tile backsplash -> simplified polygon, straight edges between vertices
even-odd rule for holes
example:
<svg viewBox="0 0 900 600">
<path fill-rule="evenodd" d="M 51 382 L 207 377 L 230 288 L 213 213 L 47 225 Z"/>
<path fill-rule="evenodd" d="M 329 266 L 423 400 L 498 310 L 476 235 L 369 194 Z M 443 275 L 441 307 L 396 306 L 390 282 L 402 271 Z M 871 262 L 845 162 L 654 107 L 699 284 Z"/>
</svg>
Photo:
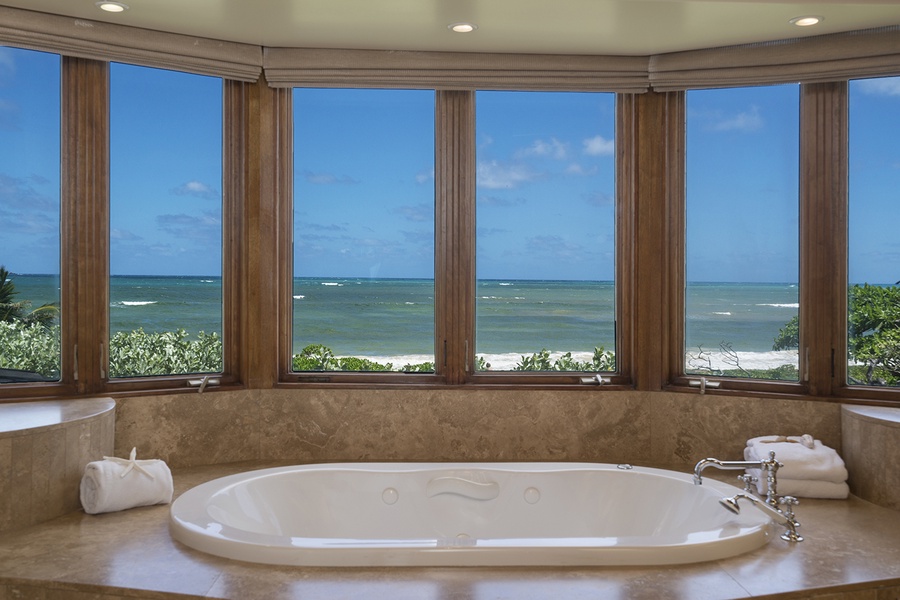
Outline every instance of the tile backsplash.
<svg viewBox="0 0 900 600">
<path fill-rule="evenodd" d="M 164 459 L 174 467 L 261 459 L 294 460 L 301 462 L 363 461 L 558 461 L 621 462 L 688 470 L 701 458 L 740 459 L 747 438 L 769 434 L 792 435 L 810 433 L 832 447 L 841 449 L 841 408 L 838 404 L 801 400 L 704 395 L 689 393 L 579 390 L 574 391 L 338 389 L 309 388 L 305 389 L 249 390 L 123 398 L 117 402 L 116 453 L 123 456 L 135 446 L 140 456 Z"/>
</svg>

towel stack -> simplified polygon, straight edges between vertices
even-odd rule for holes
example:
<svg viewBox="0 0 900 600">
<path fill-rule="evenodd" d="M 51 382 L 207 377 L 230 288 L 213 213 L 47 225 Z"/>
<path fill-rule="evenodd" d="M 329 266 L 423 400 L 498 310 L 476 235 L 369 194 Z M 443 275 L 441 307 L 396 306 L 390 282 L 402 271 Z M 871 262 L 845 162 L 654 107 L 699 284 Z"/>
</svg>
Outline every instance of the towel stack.
<svg viewBox="0 0 900 600">
<path fill-rule="evenodd" d="M 170 503 L 173 495 L 173 480 L 170 470 L 163 460 L 136 460 L 136 449 L 132 448 L 129 460 L 106 456 L 102 461 L 89 462 L 86 466 L 80 486 L 80 497 L 85 513 L 94 514 L 118 511 L 135 507 Z"/>
<path fill-rule="evenodd" d="M 777 472 L 777 491 L 779 495 L 788 495 L 797 497 L 843 499 L 849 495 L 849 488 L 847 483 L 848 473 L 843 461 L 834 449 L 823 445 L 821 441 L 807 434 L 802 436 L 763 436 L 749 439 L 744 450 L 745 460 L 752 461 L 768 459 L 770 452 L 774 451 L 778 461 L 784 465 Z M 757 488 L 760 494 L 767 494 L 766 474 L 759 469 L 747 469 L 747 473 L 757 478 Z"/>
</svg>

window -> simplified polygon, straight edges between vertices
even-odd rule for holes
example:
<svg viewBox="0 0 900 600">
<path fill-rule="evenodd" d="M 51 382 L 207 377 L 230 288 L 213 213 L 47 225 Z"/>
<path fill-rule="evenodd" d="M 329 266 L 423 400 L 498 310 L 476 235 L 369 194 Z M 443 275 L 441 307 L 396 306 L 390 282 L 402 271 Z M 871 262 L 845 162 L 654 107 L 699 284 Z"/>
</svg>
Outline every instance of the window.
<svg viewBox="0 0 900 600">
<path fill-rule="evenodd" d="M 494 371 L 615 371 L 615 97 L 614 93 L 479 92 L 476 96 L 477 189 L 476 216 L 476 369 Z"/>
<path fill-rule="evenodd" d="M 111 378 L 138 376 L 221 372 L 223 363 L 222 348 L 222 81 L 216 78 L 113 63 L 110 72 L 110 189 L 109 374 Z"/>
<path fill-rule="evenodd" d="M 799 86 L 773 86 L 767 87 L 693 91 L 687 92 L 686 206 L 685 373 L 798 381 L 799 251 Z"/>
<path fill-rule="evenodd" d="M 850 85 L 849 190 L 849 315 L 848 348 L 849 364 L 848 381 L 853 385 L 882 386 L 900 386 L 900 260 L 900 237 L 897 232 L 900 221 L 900 149 L 896 146 L 900 133 L 900 77 L 851 81 Z"/>
<path fill-rule="evenodd" d="M 342 89 L 295 89 L 294 94 L 294 217 L 292 370 L 297 371 L 434 371 L 434 93 L 430 91 Z"/>
<path fill-rule="evenodd" d="M 35 381 L 56 381 L 60 378 L 60 56 L 0 46 L 0 221 L 3 231 L 0 237 L 0 383 Z"/>
</svg>

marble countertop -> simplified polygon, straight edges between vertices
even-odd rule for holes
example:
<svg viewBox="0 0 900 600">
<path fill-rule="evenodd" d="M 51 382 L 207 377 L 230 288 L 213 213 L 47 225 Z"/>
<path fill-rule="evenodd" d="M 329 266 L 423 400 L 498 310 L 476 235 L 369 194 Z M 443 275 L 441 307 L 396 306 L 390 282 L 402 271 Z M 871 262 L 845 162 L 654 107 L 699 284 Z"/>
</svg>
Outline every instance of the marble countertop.
<svg viewBox="0 0 900 600">
<path fill-rule="evenodd" d="M 17 597 L 21 591 L 39 587 L 132 597 L 164 598 L 168 594 L 241 600 L 310 598 L 429 599 L 558 598 L 587 598 L 725 600 L 784 594 L 792 598 L 813 596 L 819 592 L 849 592 L 881 586 L 900 589 L 900 513 L 852 497 L 845 501 L 804 499 L 796 509 L 806 541 L 792 545 L 775 537 L 762 549 L 731 559 L 672 567 L 482 568 L 374 568 L 356 569 L 281 567 L 230 561 L 198 552 L 172 540 L 168 532 L 168 506 L 143 507 L 117 513 L 90 516 L 80 511 L 31 527 L 5 533 L 0 541 L 0 599 Z M 284 463 L 250 462 L 175 470 L 176 495 L 204 481 L 244 470 L 274 466 Z"/>
<path fill-rule="evenodd" d="M 874 406 L 854 405 L 842 405 L 843 413 L 863 418 L 882 425 L 894 427 L 900 427 L 900 408 Z"/>
<path fill-rule="evenodd" d="M 114 409 L 115 401 L 110 398 L 87 398 L 77 399 L 21 402 L 17 403 L 0 403 L 0 437 L 16 435 L 32 434 L 36 432 L 54 428 L 76 421 L 83 420 Z"/>
</svg>

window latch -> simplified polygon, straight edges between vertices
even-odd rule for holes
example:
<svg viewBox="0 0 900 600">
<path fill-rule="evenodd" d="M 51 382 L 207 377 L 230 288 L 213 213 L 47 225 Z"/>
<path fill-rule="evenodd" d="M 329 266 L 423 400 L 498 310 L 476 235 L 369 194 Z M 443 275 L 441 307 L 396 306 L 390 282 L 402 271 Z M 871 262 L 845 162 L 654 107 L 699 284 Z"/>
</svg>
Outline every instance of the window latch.
<svg viewBox="0 0 900 600">
<path fill-rule="evenodd" d="M 214 378 L 208 375 L 207 375 L 199 379 L 194 379 L 188 380 L 188 386 L 194 387 L 198 387 L 198 393 L 202 393 L 208 386 L 219 386 L 221 382 L 219 378 Z"/>
<path fill-rule="evenodd" d="M 700 387 L 700 394 L 705 394 L 706 388 L 711 388 L 715 389 L 720 387 L 720 381 L 710 381 L 705 377 L 701 377 L 700 379 L 690 380 L 688 384 L 692 387 Z"/>
<path fill-rule="evenodd" d="M 602 377 L 600 373 L 590 376 L 580 378 L 580 383 L 587 385 L 596 385 L 601 386 L 607 383 L 610 383 L 610 379 Z"/>
</svg>

